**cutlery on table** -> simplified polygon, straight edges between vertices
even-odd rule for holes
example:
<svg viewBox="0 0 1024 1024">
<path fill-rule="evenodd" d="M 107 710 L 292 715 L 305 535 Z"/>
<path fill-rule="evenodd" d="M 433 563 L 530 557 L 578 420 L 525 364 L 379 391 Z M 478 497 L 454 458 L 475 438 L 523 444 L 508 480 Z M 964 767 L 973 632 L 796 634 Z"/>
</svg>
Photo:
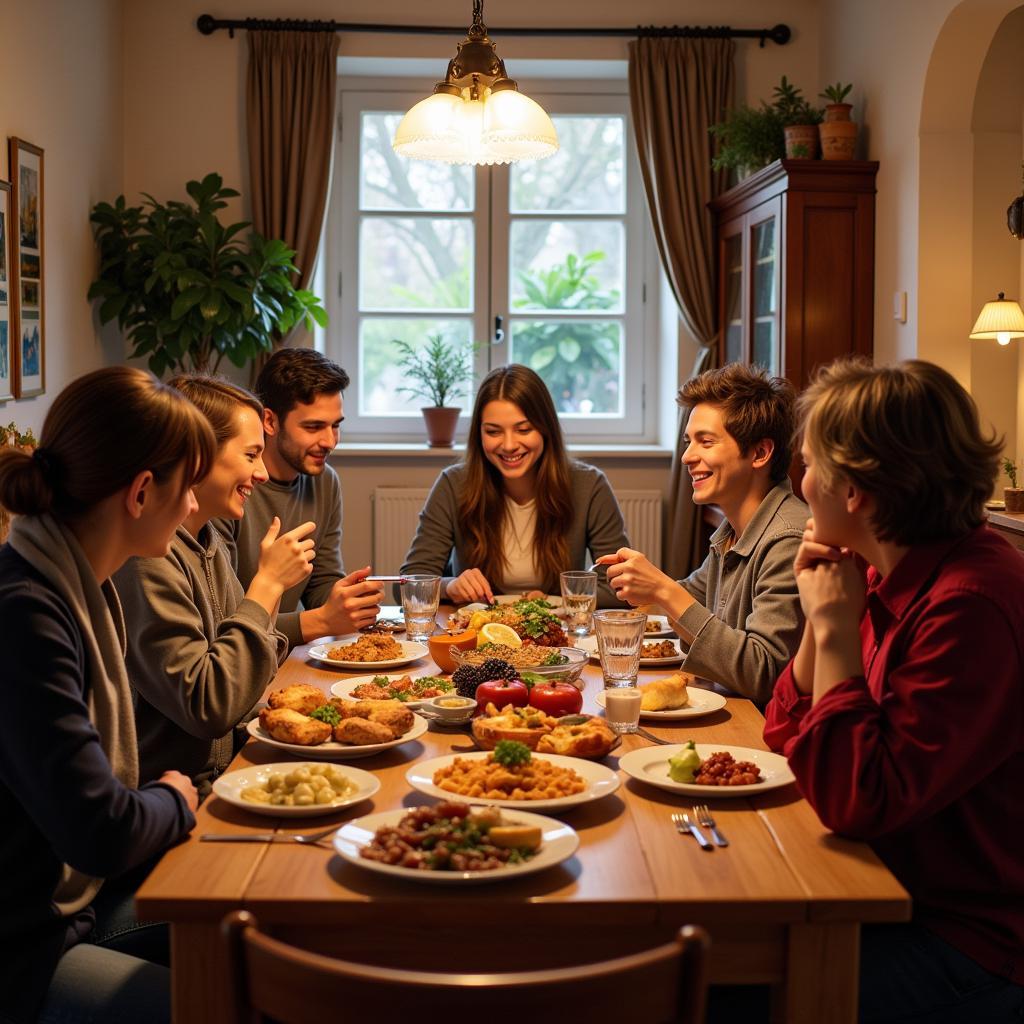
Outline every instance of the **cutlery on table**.
<svg viewBox="0 0 1024 1024">
<path fill-rule="evenodd" d="M 636 734 L 643 737 L 656 744 L 669 745 L 673 742 L 672 741 L 661 738 L 645 729 L 638 726 L 635 731 Z"/>
<path fill-rule="evenodd" d="M 694 817 L 699 824 L 709 829 L 714 840 L 717 845 L 723 847 L 728 846 L 729 842 L 717 828 L 716 824 L 708 806 L 706 805 L 695 805 L 693 808 Z"/>
<path fill-rule="evenodd" d="M 702 849 L 709 852 L 713 852 L 714 846 L 708 841 L 695 822 L 691 820 L 688 814 L 684 813 L 674 813 L 670 816 L 677 830 L 680 834 L 690 833 L 696 838 Z"/>
<path fill-rule="evenodd" d="M 203 834 L 199 836 L 200 841 L 215 842 L 293 842 L 305 845 L 315 844 L 337 832 L 340 826 L 336 825 L 322 831 L 311 834 L 260 833 L 244 834 Z"/>
</svg>

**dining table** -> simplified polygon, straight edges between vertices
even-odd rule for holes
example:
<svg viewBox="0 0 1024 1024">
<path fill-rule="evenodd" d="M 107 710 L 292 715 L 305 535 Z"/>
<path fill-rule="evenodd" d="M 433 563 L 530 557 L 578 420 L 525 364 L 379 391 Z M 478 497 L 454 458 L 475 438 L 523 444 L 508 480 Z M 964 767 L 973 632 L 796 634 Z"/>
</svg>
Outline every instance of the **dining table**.
<svg viewBox="0 0 1024 1024">
<path fill-rule="evenodd" d="M 669 941 L 682 924 L 700 924 L 710 935 L 709 980 L 712 985 L 770 985 L 772 1021 L 832 1023 L 856 1020 L 861 925 L 907 921 L 911 898 L 867 844 L 835 835 L 823 826 L 794 784 L 741 796 L 704 798 L 729 845 L 707 852 L 689 835 L 677 833 L 670 816 L 692 810 L 694 798 L 637 781 L 618 768 L 623 755 L 651 744 L 644 736 L 629 734 L 602 762 L 620 777 L 620 786 L 610 796 L 543 812 L 572 826 L 580 840 L 571 858 L 535 873 L 472 885 L 439 885 L 384 876 L 339 857 L 329 839 L 316 844 L 202 841 L 200 836 L 313 833 L 375 812 L 433 804 L 435 799 L 413 789 L 405 778 L 411 764 L 475 749 L 470 730 L 433 722 L 417 739 L 350 763 L 377 776 L 381 787 L 369 800 L 312 818 L 266 817 L 211 795 L 200 807 L 192 836 L 165 853 L 136 895 L 138 916 L 170 922 L 173 1020 L 180 1024 L 203 1024 L 223 1020 L 232 983 L 218 926 L 229 910 L 248 908 L 265 931 L 297 947 L 368 964 L 450 972 L 493 972 L 573 965 L 631 953 Z M 678 721 L 643 720 L 645 730 L 665 740 L 765 750 L 762 715 L 751 701 L 730 695 L 718 711 Z M 309 645 L 294 648 L 267 690 L 308 682 L 328 693 L 333 684 L 374 670 L 345 671 L 312 659 Z M 229 770 L 292 759 L 277 748 L 250 738 Z M 579 679 L 586 713 L 600 713 L 595 699 L 604 687 L 600 667 L 590 662 Z M 416 677 L 439 672 L 426 655 L 399 670 Z M 671 670 L 642 669 L 640 683 Z"/>
</svg>

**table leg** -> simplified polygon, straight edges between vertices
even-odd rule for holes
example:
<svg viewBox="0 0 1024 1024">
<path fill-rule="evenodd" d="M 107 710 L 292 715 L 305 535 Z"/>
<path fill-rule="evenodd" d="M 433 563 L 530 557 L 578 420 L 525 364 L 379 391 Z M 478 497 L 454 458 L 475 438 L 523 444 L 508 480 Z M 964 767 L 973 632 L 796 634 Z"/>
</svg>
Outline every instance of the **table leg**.
<svg viewBox="0 0 1024 1024">
<path fill-rule="evenodd" d="M 218 923 L 171 924 L 172 1018 L 174 1024 L 221 1024 L 228 1019 L 229 1009 L 228 993 L 231 980 L 226 957 L 219 935 Z"/>
<path fill-rule="evenodd" d="M 785 984 L 773 989 L 772 1024 L 801 1024 L 812 1021 L 816 1024 L 855 1024 L 857 1015 L 860 927 L 858 923 L 839 923 L 835 924 L 793 924 L 789 929 Z"/>
</svg>

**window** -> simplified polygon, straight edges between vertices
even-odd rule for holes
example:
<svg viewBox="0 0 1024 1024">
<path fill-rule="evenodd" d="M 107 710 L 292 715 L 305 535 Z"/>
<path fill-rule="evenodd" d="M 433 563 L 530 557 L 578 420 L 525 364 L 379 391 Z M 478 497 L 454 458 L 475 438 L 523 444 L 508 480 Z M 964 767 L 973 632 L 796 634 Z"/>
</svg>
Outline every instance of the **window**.
<svg viewBox="0 0 1024 1024">
<path fill-rule="evenodd" d="M 494 168 L 475 168 L 404 160 L 391 151 L 391 139 L 403 112 L 424 93 L 341 90 L 341 126 L 331 204 L 327 280 L 335 282 L 326 350 L 346 368 L 354 381 L 346 400 L 346 437 L 419 440 L 421 399 L 404 393 L 395 340 L 419 347 L 433 334 L 473 352 L 477 380 L 495 366 L 518 361 L 533 367 L 547 382 L 569 439 L 581 441 L 644 441 L 653 438 L 657 410 L 644 401 L 656 391 L 644 385 L 656 366 L 653 332 L 647 313 L 645 274 L 656 265 L 628 115 L 628 98 L 623 94 L 533 93 L 551 114 L 560 137 L 561 151 L 549 160 Z M 473 398 L 471 386 L 458 400 L 468 418 Z"/>
</svg>

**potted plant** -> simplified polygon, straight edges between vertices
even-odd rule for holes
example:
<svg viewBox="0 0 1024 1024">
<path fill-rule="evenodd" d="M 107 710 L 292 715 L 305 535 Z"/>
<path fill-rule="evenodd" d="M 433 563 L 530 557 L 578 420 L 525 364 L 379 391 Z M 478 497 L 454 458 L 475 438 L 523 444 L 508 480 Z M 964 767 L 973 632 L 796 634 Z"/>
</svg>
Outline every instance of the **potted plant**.
<svg viewBox="0 0 1024 1024">
<path fill-rule="evenodd" d="M 31 429 L 21 431 L 13 421 L 5 427 L 0 426 L 0 447 L 13 446 L 21 448 L 25 452 L 30 453 L 34 451 L 38 442 Z M 6 541 L 10 529 L 11 513 L 0 504 L 0 545 Z"/>
<path fill-rule="evenodd" d="M 773 89 L 774 98 L 773 105 L 782 120 L 785 143 L 785 154 L 787 158 L 796 159 L 801 158 L 812 159 L 817 156 L 819 135 L 818 127 L 823 117 L 823 111 L 810 105 L 803 96 L 800 89 L 788 82 L 786 76 L 782 76 L 780 84 Z"/>
<path fill-rule="evenodd" d="M 762 102 L 760 107 L 740 106 L 730 111 L 724 121 L 710 127 L 710 131 L 719 142 L 718 151 L 711 162 L 715 169 L 736 169 L 741 179 L 786 155 L 782 120 L 777 110 Z"/>
<path fill-rule="evenodd" d="M 837 83 L 829 86 L 819 95 L 827 101 L 823 121 L 819 126 L 823 158 L 827 160 L 853 160 L 856 145 L 857 127 L 850 119 L 852 105 L 844 101 L 852 89 L 852 84 Z"/>
<path fill-rule="evenodd" d="M 1010 487 L 1004 488 L 1004 500 L 1006 512 L 1017 514 L 1024 513 L 1024 489 L 1018 487 L 1016 464 L 1010 458 L 1003 458 L 1002 467 L 1010 482 Z"/>
<path fill-rule="evenodd" d="M 408 384 L 397 389 L 401 393 L 421 397 L 433 403 L 421 409 L 425 421 L 429 447 L 452 447 L 461 407 L 447 405 L 448 399 L 465 392 L 465 386 L 472 378 L 472 361 L 473 347 L 447 342 L 441 332 L 427 335 L 426 345 L 416 349 L 403 340 L 393 339 L 393 343 L 400 353 L 396 366 L 403 371 Z"/>
<path fill-rule="evenodd" d="M 298 323 L 327 325 L 327 316 L 319 298 L 307 290 L 294 288 L 289 275 L 299 273 L 292 262 L 295 253 L 280 240 L 268 240 L 252 231 L 244 244 L 239 237 L 250 222 L 222 225 L 216 215 L 238 191 L 224 187 L 220 176 L 212 172 L 200 181 L 189 181 L 185 187 L 192 202 L 160 202 L 148 194 L 142 206 L 128 206 L 122 195 L 113 203 L 99 202 L 90 213 L 102 259 L 99 276 L 90 287 L 87 298 L 101 300 L 99 315 L 102 324 L 115 319 L 133 345 L 132 357 L 148 356 L 149 368 L 159 376 L 167 370 L 215 372 L 224 355 L 239 368 L 263 352 L 273 351 L 274 341 Z"/>
</svg>

